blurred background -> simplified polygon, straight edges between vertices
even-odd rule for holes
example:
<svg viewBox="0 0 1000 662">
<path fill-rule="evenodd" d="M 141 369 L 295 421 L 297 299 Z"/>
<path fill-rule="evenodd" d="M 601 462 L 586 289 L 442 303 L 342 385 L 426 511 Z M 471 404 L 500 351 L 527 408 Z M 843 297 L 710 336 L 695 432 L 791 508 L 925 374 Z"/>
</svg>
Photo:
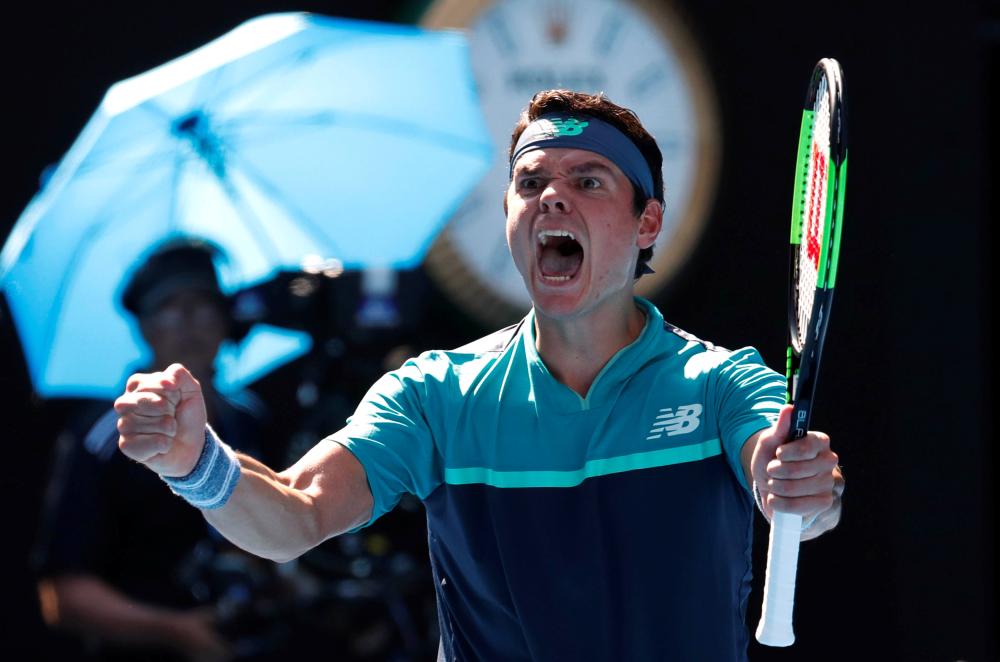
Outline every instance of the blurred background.
<svg viewBox="0 0 1000 662">
<path fill-rule="evenodd" d="M 991 439 L 991 221 L 998 218 L 1000 4 L 990 1 L 841 3 L 644 1 L 604 14 L 585 42 L 595 51 L 581 56 L 574 34 L 576 15 L 614 6 L 603 2 L 391 2 L 178 2 L 22 4 L 6 14 L 3 65 L 4 184 L 0 198 L 0 236 L 6 236 L 52 164 L 59 162 L 112 84 L 176 58 L 262 13 L 290 11 L 467 30 L 486 118 L 500 163 L 517 112 L 537 89 L 562 84 L 606 90 L 613 100 L 636 109 L 664 148 L 673 250 L 665 247 L 648 294 L 673 324 L 726 347 L 754 344 L 774 368 L 783 366 L 787 223 L 801 100 L 811 67 L 820 57 L 837 57 L 845 69 L 852 159 L 838 288 L 813 426 L 831 433 L 848 481 L 843 520 L 836 532 L 802 546 L 796 612 L 798 642 L 788 651 L 750 645 L 754 660 L 996 660 L 996 456 Z M 407 356 L 431 347 L 454 347 L 515 319 L 524 305 L 504 274 L 500 190 L 487 177 L 467 198 L 421 264 L 387 274 L 350 270 L 282 272 L 255 288 L 271 322 L 304 332 L 312 339 L 308 351 L 248 385 L 271 408 L 269 458 L 284 465 L 341 424 L 370 383 Z M 334 659 L 431 660 L 436 625 L 420 503 L 407 503 L 370 530 L 328 544 L 302 561 L 295 579 L 327 587 L 247 609 L 248 659 L 296 631 L 303 647 Z M 81 403 L 73 398 L 36 396 L 7 305 L 0 308 L 0 405 L 6 453 L 0 488 L 7 519 L 1 552 L 0 653 L 13 659 L 72 659 L 73 644 L 49 632 L 42 621 L 30 561 L 59 430 Z M 188 560 L 187 576 L 210 592 L 223 570 L 209 558 Z M 767 530 L 759 521 L 755 589 L 748 620 L 757 623 Z M 662 50 L 669 55 L 657 69 L 642 65 L 629 51 L 609 67 L 617 49 Z M 619 36 L 635 25 L 647 27 L 628 47 Z M 523 28 L 527 6 L 544 31 Z M 245 585 L 248 574 L 228 568 Z"/>
</svg>

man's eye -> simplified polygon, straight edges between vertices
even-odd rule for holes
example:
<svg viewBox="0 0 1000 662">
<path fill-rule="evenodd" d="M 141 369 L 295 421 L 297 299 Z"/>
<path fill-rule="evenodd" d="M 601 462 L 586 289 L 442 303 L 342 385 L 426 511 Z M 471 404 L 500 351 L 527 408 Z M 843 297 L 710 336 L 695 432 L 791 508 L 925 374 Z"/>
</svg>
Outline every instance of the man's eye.
<svg viewBox="0 0 1000 662">
<path fill-rule="evenodd" d="M 580 184 L 581 188 L 588 189 L 596 189 L 601 187 L 601 182 L 598 178 L 592 177 L 584 177 L 580 179 Z"/>
<path fill-rule="evenodd" d="M 538 178 L 530 177 L 519 179 L 519 188 L 524 189 L 534 189 L 538 188 L 540 184 Z"/>
</svg>

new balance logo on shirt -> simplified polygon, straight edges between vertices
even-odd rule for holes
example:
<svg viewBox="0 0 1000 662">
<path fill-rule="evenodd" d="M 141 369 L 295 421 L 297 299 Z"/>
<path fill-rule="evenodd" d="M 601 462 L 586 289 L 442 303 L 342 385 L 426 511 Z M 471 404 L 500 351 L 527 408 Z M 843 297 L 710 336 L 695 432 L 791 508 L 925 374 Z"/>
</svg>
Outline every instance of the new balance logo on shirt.
<svg viewBox="0 0 1000 662">
<path fill-rule="evenodd" d="M 703 410 L 702 404 L 695 404 L 678 406 L 676 410 L 669 408 L 661 408 L 646 439 L 651 440 L 660 438 L 664 433 L 668 436 L 687 434 L 697 429 L 700 425 L 700 416 Z"/>
</svg>

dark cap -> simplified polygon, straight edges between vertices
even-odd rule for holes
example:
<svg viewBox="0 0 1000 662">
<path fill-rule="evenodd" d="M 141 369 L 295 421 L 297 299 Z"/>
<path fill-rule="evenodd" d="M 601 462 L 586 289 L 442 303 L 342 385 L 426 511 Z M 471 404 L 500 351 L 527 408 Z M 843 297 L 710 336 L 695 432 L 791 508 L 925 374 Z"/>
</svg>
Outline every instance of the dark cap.
<svg viewBox="0 0 1000 662">
<path fill-rule="evenodd" d="M 168 299 L 179 291 L 199 290 L 217 299 L 221 307 L 228 311 L 228 302 L 219 285 L 214 259 L 219 254 L 219 250 L 207 242 L 193 239 L 180 239 L 168 242 L 155 249 L 133 273 L 122 293 L 122 302 L 125 308 L 138 317 L 154 312 Z"/>
</svg>

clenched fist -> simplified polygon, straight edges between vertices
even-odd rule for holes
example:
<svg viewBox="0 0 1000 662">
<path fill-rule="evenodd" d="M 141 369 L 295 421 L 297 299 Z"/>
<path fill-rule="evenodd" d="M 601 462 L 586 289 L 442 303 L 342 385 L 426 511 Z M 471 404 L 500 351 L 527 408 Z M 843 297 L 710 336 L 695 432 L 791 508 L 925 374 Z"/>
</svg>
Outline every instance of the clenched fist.
<svg viewBox="0 0 1000 662">
<path fill-rule="evenodd" d="M 119 448 L 128 457 L 144 464 L 158 474 L 169 477 L 186 476 L 194 467 L 205 443 L 206 408 L 200 384 L 185 367 L 174 363 L 162 372 L 133 375 L 128 381 L 125 393 L 116 400 L 114 406 L 118 414 Z"/>
</svg>

